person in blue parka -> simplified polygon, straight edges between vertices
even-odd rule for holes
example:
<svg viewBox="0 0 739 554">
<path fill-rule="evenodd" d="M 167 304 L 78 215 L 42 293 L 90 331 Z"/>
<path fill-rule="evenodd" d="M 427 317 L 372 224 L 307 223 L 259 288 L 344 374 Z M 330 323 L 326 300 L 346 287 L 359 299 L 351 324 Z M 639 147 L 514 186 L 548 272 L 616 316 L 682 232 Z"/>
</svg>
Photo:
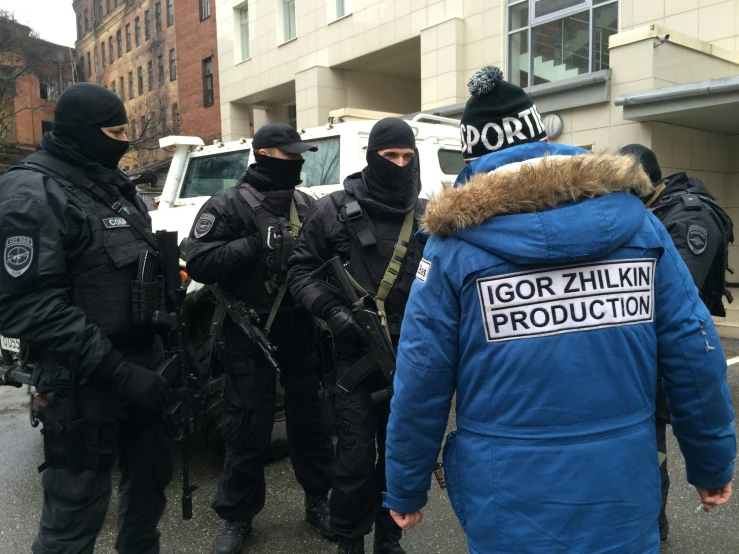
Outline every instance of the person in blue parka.
<svg viewBox="0 0 739 554">
<path fill-rule="evenodd" d="M 549 144 L 534 103 L 519 87 L 503 81 L 500 69 L 487 67 L 470 80 L 470 98 L 461 124 L 465 159 L 470 162 L 453 187 L 430 200 L 423 222 L 429 238 L 406 311 L 400 339 L 386 449 L 387 487 L 383 503 L 403 529 L 420 522 L 455 392 L 457 429 L 448 435 L 443 454 L 449 497 L 473 553 L 659 553 L 660 480 L 654 419 L 657 370 L 661 371 L 672 414 L 673 429 L 685 458 L 688 481 L 696 487 L 706 511 L 729 501 L 736 448 L 731 395 L 726 380 L 726 361 L 713 322 L 664 226 L 644 208 L 641 199 L 652 186 L 635 157 L 590 153 L 575 147 Z"/>
</svg>

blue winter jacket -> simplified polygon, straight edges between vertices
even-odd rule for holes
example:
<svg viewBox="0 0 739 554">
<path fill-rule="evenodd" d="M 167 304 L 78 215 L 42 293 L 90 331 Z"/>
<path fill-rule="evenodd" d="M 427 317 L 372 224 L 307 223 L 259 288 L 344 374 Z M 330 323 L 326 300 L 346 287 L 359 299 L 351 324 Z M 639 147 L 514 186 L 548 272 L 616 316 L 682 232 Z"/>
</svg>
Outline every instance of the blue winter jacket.
<svg viewBox="0 0 739 554">
<path fill-rule="evenodd" d="M 455 391 L 457 430 L 449 434 L 443 451 L 449 497 L 474 553 L 659 553 L 660 481 L 654 418 L 657 369 L 662 371 L 674 429 L 686 461 L 688 482 L 703 488 L 719 487 L 731 482 L 736 451 L 731 395 L 726 381 L 726 363 L 713 322 L 666 230 L 644 207 L 639 197 L 651 189 L 635 159 L 610 155 L 586 155 L 578 148 L 539 143 L 514 147 L 473 161 L 459 178 L 460 185 L 429 201 L 424 223 L 431 235 L 406 308 L 400 340 L 386 451 L 387 489 L 383 506 L 404 514 L 424 507 Z"/>
</svg>

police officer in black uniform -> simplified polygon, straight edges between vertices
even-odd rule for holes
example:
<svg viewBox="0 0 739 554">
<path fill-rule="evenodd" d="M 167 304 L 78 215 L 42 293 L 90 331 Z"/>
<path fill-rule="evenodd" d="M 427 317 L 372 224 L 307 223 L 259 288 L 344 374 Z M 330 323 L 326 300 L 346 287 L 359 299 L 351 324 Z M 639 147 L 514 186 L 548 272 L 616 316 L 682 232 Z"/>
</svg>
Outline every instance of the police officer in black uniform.
<svg viewBox="0 0 739 554">
<path fill-rule="evenodd" d="M 306 520 L 318 528 L 326 539 L 337 540 L 330 526 L 328 511 L 328 492 L 331 487 L 332 440 L 322 424 L 318 398 L 319 378 L 322 371 L 317 327 L 310 313 L 297 307 L 285 284 L 287 264 L 298 229 L 313 202 L 308 195 L 294 189 L 301 182 L 302 152 L 318 150 L 313 144 L 304 143 L 296 130 L 285 124 L 269 124 L 256 131 L 253 141 L 256 163 L 250 166 L 235 187 L 216 194 L 201 209 L 193 227 L 188 245 L 187 270 L 194 279 L 205 284 L 216 283 L 261 315 L 262 324 L 271 328 L 269 338 L 277 348 L 275 356 L 281 370 L 281 382 L 284 388 L 288 439 L 294 472 L 305 493 Z M 216 542 L 216 554 L 240 553 L 245 538 L 251 531 L 253 517 L 265 506 L 264 468 L 275 415 L 276 375 L 256 346 L 248 342 L 231 320 L 226 318 L 223 330 L 226 346 L 225 410 L 223 428 L 226 450 L 224 469 L 212 507 L 226 523 Z"/>
<path fill-rule="evenodd" d="M 170 387 L 152 370 L 163 358 L 163 347 L 151 326 L 133 324 L 131 289 L 141 251 L 154 250 L 135 227 L 150 230 L 150 217 L 134 186 L 116 166 L 128 148 L 125 109 L 119 97 L 98 84 L 73 84 L 60 97 L 54 113 L 53 131 L 43 136 L 39 150 L 0 178 L 0 246 L 4 255 L 0 275 L 0 334 L 21 338 L 26 359 L 34 364 L 33 376 L 39 393 L 45 393 L 48 403 L 42 411 L 45 461 L 41 467 L 44 496 L 40 527 L 32 548 L 34 554 L 91 554 L 107 513 L 111 490 L 110 473 L 117 455 L 120 470 L 117 551 L 122 554 L 159 553 L 159 533 L 156 527 L 165 507 L 165 488 L 172 478 L 173 465 L 169 447 L 170 432 L 163 418 Z"/>
<path fill-rule="evenodd" d="M 733 239 L 731 220 L 699 179 L 689 177 L 683 172 L 664 178 L 655 153 L 651 150 L 639 144 L 630 144 L 620 149 L 618 154 L 635 156 L 639 161 L 655 187 L 655 192 L 649 197 L 644 199 L 646 207 L 661 221 L 669 233 L 677 250 L 688 268 L 701 297 L 713 316 L 725 317 L 723 298 L 725 292 L 725 277 L 728 261 L 728 245 Z M 668 540 L 669 525 L 665 510 L 670 484 L 666 460 L 666 424 L 670 422 L 670 415 L 660 378 L 657 393 L 656 425 L 662 482 L 662 507 L 659 519 L 661 541 Z"/>
<path fill-rule="evenodd" d="M 389 118 L 377 122 L 370 133 L 367 151 L 367 168 L 346 178 L 343 190 L 320 199 L 306 221 L 290 262 L 289 283 L 294 296 L 307 309 L 326 322 L 333 334 L 336 356 L 336 395 L 334 400 L 338 437 L 331 502 L 331 522 L 339 538 L 339 553 L 364 553 L 364 536 L 375 526 L 374 553 L 379 554 L 400 554 L 404 552 L 399 543 L 401 530 L 386 511 L 381 509 L 381 494 L 385 489 L 385 435 L 389 412 L 389 400 L 372 404 L 371 393 L 387 388 L 388 384 L 380 370 L 372 371 L 347 393 L 341 379 L 350 374 L 350 368 L 366 354 L 361 332 L 347 303 L 310 275 L 325 262 L 338 255 L 354 279 L 373 296 L 377 295 L 382 280 L 390 280 L 388 269 L 405 221 L 413 217 L 412 231 L 406 239 L 407 251 L 400 263 L 399 271 L 385 302 L 389 331 L 396 346 L 406 303 L 422 255 L 423 245 L 414 235 L 426 201 L 418 198 L 421 188 L 414 132 L 404 120 Z"/>
</svg>

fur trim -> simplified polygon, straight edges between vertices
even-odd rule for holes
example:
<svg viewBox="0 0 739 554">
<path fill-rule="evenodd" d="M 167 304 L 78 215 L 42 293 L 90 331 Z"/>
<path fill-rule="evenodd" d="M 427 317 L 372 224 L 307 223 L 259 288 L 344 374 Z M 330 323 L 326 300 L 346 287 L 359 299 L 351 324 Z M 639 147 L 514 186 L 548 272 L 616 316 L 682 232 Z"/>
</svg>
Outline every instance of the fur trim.
<svg viewBox="0 0 739 554">
<path fill-rule="evenodd" d="M 493 216 L 538 212 L 553 208 L 567 201 L 577 201 L 603 196 L 614 192 L 629 191 L 641 197 L 648 195 L 654 188 L 636 157 L 607 154 L 590 154 L 574 156 L 550 156 L 502 167 L 492 172 L 475 174 L 465 185 L 444 190 L 430 199 L 421 223 L 428 233 L 441 236 L 450 236 L 456 231 L 479 225 Z"/>
</svg>

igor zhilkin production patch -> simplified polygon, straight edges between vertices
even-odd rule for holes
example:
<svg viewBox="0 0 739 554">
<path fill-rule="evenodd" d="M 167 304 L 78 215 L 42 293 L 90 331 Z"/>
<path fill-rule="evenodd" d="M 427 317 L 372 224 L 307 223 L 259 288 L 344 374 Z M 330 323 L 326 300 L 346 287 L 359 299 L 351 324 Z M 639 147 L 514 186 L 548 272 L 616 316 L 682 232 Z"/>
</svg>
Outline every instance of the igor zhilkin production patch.
<svg viewBox="0 0 739 554">
<path fill-rule="evenodd" d="M 6 272 L 13 278 L 18 278 L 28 271 L 33 261 L 34 253 L 34 246 L 32 238 L 25 236 L 13 236 L 6 239 L 4 247 L 3 259 Z"/>
<path fill-rule="evenodd" d="M 655 258 L 603 262 L 545 270 L 518 273 L 479 279 L 477 284 L 487 342 L 492 342 L 553 335 L 571 332 L 652 322 L 654 310 L 654 282 Z"/>
</svg>

